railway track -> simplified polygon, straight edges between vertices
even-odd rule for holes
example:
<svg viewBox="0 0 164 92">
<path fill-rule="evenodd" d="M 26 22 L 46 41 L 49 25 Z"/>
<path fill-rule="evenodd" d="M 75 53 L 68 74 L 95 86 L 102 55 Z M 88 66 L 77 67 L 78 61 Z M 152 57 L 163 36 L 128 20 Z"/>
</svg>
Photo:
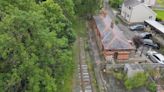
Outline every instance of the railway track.
<svg viewBox="0 0 164 92">
<path fill-rule="evenodd" d="M 80 87 L 80 92 L 93 92 L 93 89 L 91 81 L 90 73 L 89 72 L 87 63 L 84 49 L 84 42 L 82 38 L 79 38 L 78 45 L 79 43 L 79 58 L 78 71 L 79 75 Z"/>
</svg>

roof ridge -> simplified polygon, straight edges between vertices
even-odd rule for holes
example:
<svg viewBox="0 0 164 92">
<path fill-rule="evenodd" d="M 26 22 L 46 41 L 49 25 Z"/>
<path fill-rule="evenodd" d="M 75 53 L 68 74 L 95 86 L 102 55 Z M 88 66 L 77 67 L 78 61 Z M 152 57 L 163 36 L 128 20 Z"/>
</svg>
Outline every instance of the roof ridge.
<svg viewBox="0 0 164 92">
<path fill-rule="evenodd" d="M 156 15 L 157 15 L 153 10 L 146 5 L 147 4 L 142 3 L 143 6 L 148 9 L 148 10 Z"/>
<path fill-rule="evenodd" d="M 109 44 L 109 49 L 111 47 L 110 44 L 112 44 L 116 37 L 115 34 L 114 36 Z M 114 28 L 113 27 L 112 32 L 113 34 L 114 32 L 113 33 Z"/>
<path fill-rule="evenodd" d="M 127 40 L 122 38 L 124 37 L 119 37 L 115 35 L 115 36 L 114 35 L 115 39 L 117 39 L 123 43 L 127 45 L 131 48 L 131 47 L 130 43 L 129 45 L 128 42 L 124 41 Z M 118 33 L 123 34 L 121 32 Z M 115 34 L 115 32 L 113 33 Z M 116 25 L 116 27 L 117 27 L 117 26 Z M 119 29 L 119 28 L 118 27 L 118 29 Z M 120 34 L 120 36 L 121 36 L 121 35 Z"/>
<path fill-rule="evenodd" d="M 135 6 L 140 4 L 142 3 L 137 0 L 125 0 L 123 4 L 126 6 L 124 7 L 131 6 Z"/>
</svg>

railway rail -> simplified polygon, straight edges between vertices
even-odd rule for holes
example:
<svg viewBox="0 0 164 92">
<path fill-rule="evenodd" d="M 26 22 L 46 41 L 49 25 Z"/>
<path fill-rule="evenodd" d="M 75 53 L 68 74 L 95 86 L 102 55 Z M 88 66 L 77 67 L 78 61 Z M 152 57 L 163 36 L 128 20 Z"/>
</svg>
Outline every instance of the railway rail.
<svg viewBox="0 0 164 92">
<path fill-rule="evenodd" d="M 85 53 L 84 46 L 84 42 L 82 38 L 79 38 L 78 45 L 79 43 L 79 62 L 78 69 L 80 84 L 80 92 L 93 92 L 93 87 L 92 86 L 91 79 L 87 63 Z"/>
</svg>

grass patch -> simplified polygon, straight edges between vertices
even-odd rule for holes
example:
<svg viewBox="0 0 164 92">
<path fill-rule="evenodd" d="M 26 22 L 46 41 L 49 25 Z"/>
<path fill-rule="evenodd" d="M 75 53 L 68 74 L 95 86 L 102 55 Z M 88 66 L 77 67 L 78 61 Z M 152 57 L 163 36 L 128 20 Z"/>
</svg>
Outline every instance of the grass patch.
<svg viewBox="0 0 164 92">
<path fill-rule="evenodd" d="M 78 18 L 80 17 L 76 18 L 73 20 L 73 27 L 74 31 L 78 37 L 86 37 L 87 36 L 86 33 L 87 35 L 86 30 L 86 20 L 85 20 L 82 18 Z"/>
<path fill-rule="evenodd" d="M 157 18 L 159 18 L 163 20 L 164 20 L 164 11 L 160 10 L 154 10 L 157 14 Z"/>
<path fill-rule="evenodd" d="M 73 45 L 72 48 L 72 57 L 73 55 L 72 59 L 74 63 L 73 64 L 74 68 L 73 66 L 73 72 L 71 72 L 70 76 L 65 79 L 64 80 L 64 88 L 60 90 L 62 91 L 60 92 L 72 92 L 74 88 L 74 83 L 76 80 L 75 74 L 77 71 L 77 67 L 78 61 L 77 63 L 78 58 L 78 54 L 76 54 L 80 52 L 79 51 L 77 39 L 76 40 Z"/>
<path fill-rule="evenodd" d="M 73 82 L 72 79 L 73 81 L 72 77 L 73 76 L 69 77 L 66 81 L 65 79 L 64 85 L 65 85 L 63 89 L 63 92 L 72 92 L 73 86 L 72 87 Z"/>
<path fill-rule="evenodd" d="M 164 7 L 164 0 L 157 0 L 157 3 Z"/>
</svg>

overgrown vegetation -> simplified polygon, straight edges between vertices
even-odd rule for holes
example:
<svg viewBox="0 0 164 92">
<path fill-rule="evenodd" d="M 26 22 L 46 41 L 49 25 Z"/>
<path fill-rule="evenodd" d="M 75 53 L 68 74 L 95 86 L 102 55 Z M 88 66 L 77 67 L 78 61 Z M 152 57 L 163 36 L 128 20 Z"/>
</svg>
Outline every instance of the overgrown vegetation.
<svg viewBox="0 0 164 92">
<path fill-rule="evenodd" d="M 122 72 L 113 72 L 113 76 L 117 79 L 120 80 L 124 80 L 125 76 Z"/>
<path fill-rule="evenodd" d="M 119 69 L 110 69 L 112 70 L 107 72 L 111 75 L 113 75 L 113 76 L 118 82 L 119 83 L 125 86 L 126 89 L 130 91 L 131 90 L 136 89 L 140 87 L 144 87 L 151 92 L 156 92 L 157 88 L 157 84 L 153 81 L 150 79 L 150 77 L 153 78 L 158 75 L 156 70 L 149 68 L 151 69 L 147 69 L 149 70 L 147 73 L 143 72 L 139 72 L 134 75 L 133 76 L 128 78 L 124 72 L 122 68 L 117 68 Z M 161 76 L 161 80 L 163 80 L 162 78 Z M 162 72 L 161 74 L 163 74 Z"/>
<path fill-rule="evenodd" d="M 77 36 L 86 37 L 86 21 L 82 18 L 76 17 L 73 22 L 73 29 L 74 29 Z"/>
<path fill-rule="evenodd" d="M 157 0 L 157 3 L 163 7 L 164 7 L 164 1 L 162 0 Z"/>
<path fill-rule="evenodd" d="M 161 76 L 160 77 L 162 78 L 160 79 L 164 81 L 164 69 L 160 69 L 162 70 L 159 72 L 161 72 Z"/>
<path fill-rule="evenodd" d="M 164 20 L 164 16 L 163 18 L 164 14 L 164 11 L 162 10 L 154 10 L 157 14 L 157 18 L 163 20 Z"/>
<path fill-rule="evenodd" d="M 96 76 L 94 71 L 94 67 L 93 64 L 94 66 L 92 59 L 91 58 L 89 44 L 87 39 L 85 46 L 86 55 L 85 53 L 87 61 L 88 69 L 90 71 L 91 81 L 93 89 L 97 89 L 95 90 L 98 92 L 99 88 L 98 84 L 97 83 Z"/>
<path fill-rule="evenodd" d="M 0 80 L 1 80 L 0 89 L 1 92 L 41 92 L 41 91 L 48 92 L 66 92 L 67 87 L 64 87 L 69 84 L 70 78 L 73 73 L 74 63 L 72 59 L 72 50 L 71 46 L 75 40 L 74 34 L 72 30 L 72 26 L 71 22 L 68 18 L 63 12 L 63 10 L 60 5 L 60 4 L 50 0 L 38 3 L 34 0 L 4 0 L 0 2 L 0 43 L 0 55 L 1 59 L 0 66 L 0 75 L 1 73 Z"/>
<path fill-rule="evenodd" d="M 123 2 L 123 0 L 109 0 L 109 5 L 114 8 L 119 8 Z"/>
<path fill-rule="evenodd" d="M 152 82 L 154 83 L 148 83 L 147 85 L 147 89 L 151 92 L 156 92 L 157 88 L 157 87 L 156 83 Z"/>
<path fill-rule="evenodd" d="M 116 69 L 114 69 L 114 71 L 113 69 L 111 73 L 119 82 L 119 83 L 123 84 L 126 88 L 126 89 L 131 90 L 135 88 L 139 88 L 140 87 L 145 86 L 152 92 L 153 92 L 154 89 L 155 91 L 155 87 L 153 87 L 157 85 L 155 84 L 154 84 L 150 81 L 148 79 L 148 74 L 143 72 L 139 72 L 134 75 L 132 76 L 134 77 L 129 77 L 129 79 L 126 75 L 125 73 L 124 75 L 124 72 L 120 70 Z M 149 88 L 152 87 L 154 88 Z M 118 71 L 115 71 L 116 70 Z"/>
<path fill-rule="evenodd" d="M 126 88 L 129 90 L 134 89 L 132 88 L 137 88 L 142 86 L 145 85 L 148 78 L 148 75 L 144 73 L 140 72 L 142 73 L 137 73 L 137 74 L 130 78 L 126 78 L 124 83 Z"/>
<path fill-rule="evenodd" d="M 74 31 L 79 31 L 77 30 L 73 30 L 72 24 L 72 20 L 76 16 L 82 15 L 87 16 L 87 12 L 91 14 L 98 8 L 91 9 L 94 7 L 92 6 L 98 7 L 95 5 L 100 5 L 97 0 L 97 2 L 91 1 L 87 1 L 87 6 L 84 6 L 86 2 L 83 0 L 51 0 L 1 0 L 0 3 L 0 76 L 0 92 L 71 92 L 72 79 L 73 71 L 75 67 L 75 63 L 72 58 L 73 56 L 72 47 L 75 40 L 75 35 Z M 79 7 L 78 5 L 83 5 Z M 82 12 L 79 10 L 83 10 Z"/>
<path fill-rule="evenodd" d="M 82 17 L 86 19 L 90 19 L 92 16 L 94 14 L 99 11 L 100 7 L 101 9 L 102 7 L 103 0 L 74 0 L 75 4 L 75 12 L 77 15 Z"/>
</svg>

